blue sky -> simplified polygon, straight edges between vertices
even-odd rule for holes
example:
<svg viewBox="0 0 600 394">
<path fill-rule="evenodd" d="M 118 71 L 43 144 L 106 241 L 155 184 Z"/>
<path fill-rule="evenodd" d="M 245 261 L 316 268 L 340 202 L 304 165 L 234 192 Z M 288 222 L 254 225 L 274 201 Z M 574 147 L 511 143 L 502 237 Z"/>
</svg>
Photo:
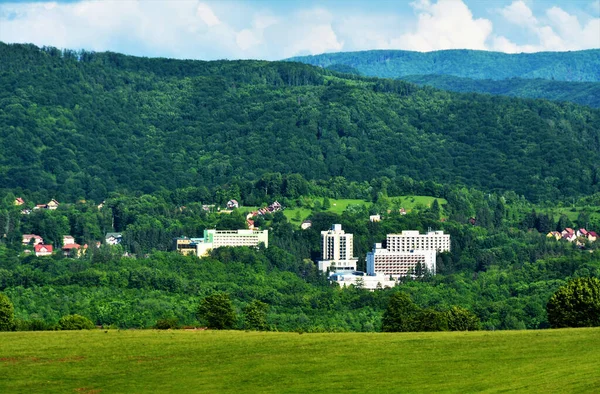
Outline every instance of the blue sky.
<svg viewBox="0 0 600 394">
<path fill-rule="evenodd" d="M 498 51 L 511 53 L 547 51 L 561 51 L 600 48 L 600 0 L 320 0 L 237 0 L 82 0 L 42 1 L 0 0 L 0 42 L 24 42 L 63 48 L 103 51 L 107 50 L 135 55 L 212 60 L 249 58 L 275 60 L 300 55 L 375 49 L 399 49 L 421 51 L 463 48 Z"/>
</svg>

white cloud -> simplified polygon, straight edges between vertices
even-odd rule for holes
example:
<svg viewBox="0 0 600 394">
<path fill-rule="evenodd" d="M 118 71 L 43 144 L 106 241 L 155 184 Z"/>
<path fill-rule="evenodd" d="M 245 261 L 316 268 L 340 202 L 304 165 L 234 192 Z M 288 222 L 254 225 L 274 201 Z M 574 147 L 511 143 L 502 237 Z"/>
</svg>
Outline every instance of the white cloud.
<svg viewBox="0 0 600 394">
<path fill-rule="evenodd" d="M 577 16 L 568 13 L 559 7 L 553 6 L 545 11 L 545 23 L 534 16 L 531 10 L 522 0 L 518 0 L 498 11 L 507 21 L 524 29 L 535 38 L 536 42 L 532 44 L 518 45 L 501 36 L 493 38 L 492 49 L 507 52 L 563 51 L 596 48 L 600 48 L 600 18 L 590 18 L 583 27 Z"/>
<path fill-rule="evenodd" d="M 416 30 L 402 35 L 392 40 L 390 46 L 419 51 L 427 51 L 458 48 L 477 49 L 486 49 L 485 43 L 492 31 L 492 22 L 482 18 L 475 19 L 471 11 L 462 0 L 439 0 L 435 5 L 426 0 L 422 0 L 410 4 L 417 10 L 420 11 Z"/>
<path fill-rule="evenodd" d="M 212 10 L 208 5 L 203 3 L 199 3 L 196 10 L 196 14 L 206 25 L 210 27 L 215 26 L 221 23 L 218 17 L 214 14 Z"/>
<path fill-rule="evenodd" d="M 508 21 L 519 26 L 529 27 L 535 25 L 538 23 L 531 10 L 523 1 L 519 0 L 520 1 L 515 1 L 508 6 L 500 10 L 500 14 Z"/>
<path fill-rule="evenodd" d="M 372 49 L 402 49 L 422 51 L 459 48 L 498 50 L 508 52 L 528 52 L 544 50 L 570 50 L 600 47 L 600 18 L 586 15 L 583 10 L 575 15 L 553 5 L 536 16 L 525 1 L 517 0 L 495 13 L 527 39 L 516 42 L 494 33 L 491 20 L 474 15 L 465 2 L 478 0 L 415 0 L 410 5 L 414 13 L 403 14 L 399 11 L 384 14 L 378 9 L 359 9 L 325 2 L 323 7 L 307 8 L 299 1 L 277 13 L 265 3 L 206 0 L 149 1 L 133 0 L 104 1 L 98 0 L 84 0 L 76 2 L 0 3 L 0 42 L 25 42 L 62 48 L 117 51 L 137 55 L 206 59 L 231 58 L 260 58 L 274 60 L 303 54 Z M 592 9 L 597 2 L 592 2 L 586 9 Z"/>
</svg>

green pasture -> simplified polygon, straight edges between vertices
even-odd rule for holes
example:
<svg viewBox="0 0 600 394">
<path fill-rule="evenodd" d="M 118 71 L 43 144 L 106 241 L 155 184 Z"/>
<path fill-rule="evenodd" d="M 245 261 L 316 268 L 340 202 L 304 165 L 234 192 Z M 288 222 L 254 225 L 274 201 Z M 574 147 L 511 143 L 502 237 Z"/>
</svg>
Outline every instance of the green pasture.
<svg viewBox="0 0 600 394">
<path fill-rule="evenodd" d="M 420 204 L 426 207 L 430 206 L 436 198 L 431 196 L 406 195 L 406 196 L 389 197 L 390 201 L 393 205 L 398 205 L 409 212 L 416 206 Z M 330 199 L 331 207 L 325 211 L 338 214 L 342 214 L 347 209 L 349 205 L 364 205 L 368 207 L 372 206 L 373 202 L 357 199 Z M 284 211 L 285 216 L 293 223 L 299 226 L 301 222 L 310 216 L 314 211 L 305 207 L 299 207 L 297 208 L 286 208 Z M 438 198 L 439 205 L 442 205 L 447 203 L 446 199 Z M 317 198 L 322 204 L 323 202 L 324 198 Z M 401 203 L 396 204 L 397 200 Z"/>
<path fill-rule="evenodd" d="M 596 392 L 600 384 L 600 328 L 584 329 L 444 333 L 351 333 L 315 334 L 214 331 L 99 330 L 72 332 L 22 332 L 0 333 L 0 393 L 182 393 L 277 393 L 354 392 L 358 393 L 469 392 L 528 392 L 539 393 Z"/>
</svg>

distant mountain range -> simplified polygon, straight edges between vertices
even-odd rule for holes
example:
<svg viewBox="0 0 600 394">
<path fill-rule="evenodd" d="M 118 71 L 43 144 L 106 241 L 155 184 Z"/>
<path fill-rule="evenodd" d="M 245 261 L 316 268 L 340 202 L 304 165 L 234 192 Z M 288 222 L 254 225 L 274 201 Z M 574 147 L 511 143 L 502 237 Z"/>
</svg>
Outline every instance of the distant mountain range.
<svg viewBox="0 0 600 394">
<path fill-rule="evenodd" d="M 349 66 L 355 69 L 363 75 L 387 78 L 399 78 L 411 75 L 451 75 L 466 78 L 500 80 L 514 77 L 529 79 L 538 78 L 552 80 L 586 82 L 600 82 L 600 49 L 572 52 L 543 52 L 527 54 L 508 54 L 496 52 L 469 50 L 445 50 L 424 53 L 398 50 L 379 50 L 333 53 L 311 56 L 294 57 L 286 60 L 300 62 L 326 68 L 338 64 Z"/>
<path fill-rule="evenodd" d="M 401 77 L 402 79 L 423 86 L 425 85 L 456 92 L 471 92 L 527 98 L 541 98 L 558 101 L 568 101 L 600 109 L 600 82 L 572 82 L 537 79 L 512 78 L 504 80 L 479 80 L 448 75 L 414 75 Z"/>
<path fill-rule="evenodd" d="M 287 59 L 326 68 L 338 72 L 360 75 L 402 79 L 421 85 L 433 86 L 440 89 L 461 92 L 474 92 L 528 98 L 541 98 L 558 101 L 568 101 L 597 108 L 600 107 L 600 50 L 591 50 L 572 52 L 548 52 L 528 54 L 508 54 L 493 52 L 466 50 L 449 50 L 424 53 L 405 51 L 381 50 L 373 51 L 338 53 L 299 57 Z"/>
</svg>

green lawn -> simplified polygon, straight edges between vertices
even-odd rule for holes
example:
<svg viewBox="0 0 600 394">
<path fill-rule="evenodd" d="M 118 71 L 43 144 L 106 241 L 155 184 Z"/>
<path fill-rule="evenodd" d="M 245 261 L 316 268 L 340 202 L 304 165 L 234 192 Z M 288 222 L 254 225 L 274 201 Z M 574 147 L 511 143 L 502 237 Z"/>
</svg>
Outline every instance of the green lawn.
<svg viewBox="0 0 600 394">
<path fill-rule="evenodd" d="M 317 334 L 198 331 L 156 331 L 152 330 L 68 332 L 28 332 L 0 333 L 0 393 L 101 393 L 184 392 L 197 393 L 249 393 L 380 392 L 384 393 L 399 392 L 533 392 L 537 393 L 596 392 L 600 384 L 600 329 L 588 329 L 454 333 L 402 333 L 394 334 L 372 333 Z"/>
</svg>

